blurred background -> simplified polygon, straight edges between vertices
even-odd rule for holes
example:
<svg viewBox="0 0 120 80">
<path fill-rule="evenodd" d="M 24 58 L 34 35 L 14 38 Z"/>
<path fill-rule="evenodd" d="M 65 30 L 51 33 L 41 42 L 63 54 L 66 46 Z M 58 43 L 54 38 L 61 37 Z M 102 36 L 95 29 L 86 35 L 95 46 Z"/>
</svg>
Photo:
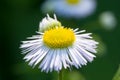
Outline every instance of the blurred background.
<svg viewBox="0 0 120 80">
<path fill-rule="evenodd" d="M 78 8 L 79 6 L 74 7 L 79 2 L 75 2 L 72 0 L 0 0 L 0 80 L 57 80 L 57 72 L 47 73 L 41 72 L 36 66 L 34 69 L 27 64 L 23 59 L 24 55 L 21 54 L 21 50 L 19 48 L 21 41 L 26 40 L 26 37 L 29 37 L 35 34 L 38 29 L 39 25 L 39 23 L 46 15 L 46 13 L 49 13 L 52 18 L 54 13 L 56 14 L 58 19 L 64 26 L 74 28 L 74 29 L 78 27 L 81 30 L 86 29 L 88 33 L 89 32 L 93 33 L 93 35 L 94 39 L 100 43 L 98 46 L 98 52 L 95 59 L 92 63 L 88 63 L 88 65 L 81 68 L 80 69 L 72 68 L 71 71 L 67 70 L 64 70 L 64 77 L 63 75 L 64 80 L 112 80 L 116 73 L 119 78 L 113 79 L 116 80 L 120 80 L 120 74 L 118 70 L 120 62 L 120 46 L 119 48 L 120 42 L 120 11 L 119 7 L 120 5 L 120 1 L 118 0 L 94 0 L 95 2 L 94 1 L 92 12 L 87 11 L 83 13 L 76 13 L 75 10 L 78 11 L 79 9 L 83 10 L 79 12 L 81 12 L 85 11 L 85 6 Z M 57 6 L 57 7 L 53 4 L 58 4 L 59 1 L 66 1 L 70 4 L 68 5 L 64 4 L 64 3 Z M 65 8 L 62 12 L 62 5 Z M 69 9 L 71 9 L 71 14 L 69 14 Z M 80 5 L 83 5 L 81 0 L 80 1 Z M 68 14 L 69 15 L 64 15 L 64 14 Z M 74 1 L 78 1 L 80 0 L 76 0 Z M 73 6 L 74 8 L 72 9 Z M 87 14 L 85 15 L 82 14 Z"/>
</svg>

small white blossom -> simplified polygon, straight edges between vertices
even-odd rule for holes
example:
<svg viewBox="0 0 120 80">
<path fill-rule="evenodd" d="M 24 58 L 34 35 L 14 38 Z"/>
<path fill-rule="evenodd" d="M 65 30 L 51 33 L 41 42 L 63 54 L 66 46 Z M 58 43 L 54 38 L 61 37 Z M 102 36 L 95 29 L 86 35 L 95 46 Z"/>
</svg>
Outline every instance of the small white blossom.
<svg viewBox="0 0 120 80">
<path fill-rule="evenodd" d="M 52 18 L 47 14 L 47 17 L 43 18 L 41 22 L 39 24 L 39 31 L 43 32 L 48 29 L 55 28 L 53 27 L 59 26 L 57 27 L 61 26 L 61 24 L 57 19 L 55 13 L 54 15 L 54 19 Z"/>
<path fill-rule="evenodd" d="M 96 0 L 76 0 L 79 1 L 75 4 L 71 4 L 67 2 L 69 0 L 48 0 L 43 4 L 42 9 L 42 11 L 46 13 L 47 12 L 51 12 L 49 11 L 53 12 L 57 13 L 56 14 L 64 17 L 71 18 L 71 17 L 74 18 L 84 18 L 90 15 L 94 12 L 95 12 L 96 6 Z"/>
<path fill-rule="evenodd" d="M 96 53 L 96 50 L 98 42 L 94 41 L 90 35 L 92 34 L 90 33 L 82 33 L 86 31 L 85 30 L 79 31 L 76 29 L 74 30 L 70 28 L 66 28 L 62 26 L 57 27 L 59 26 L 54 27 L 52 26 L 53 28 L 49 29 L 43 29 L 46 31 L 42 32 L 38 32 L 38 35 L 35 35 L 31 37 L 28 37 L 29 40 L 25 41 L 22 41 L 22 43 L 20 47 L 22 50 L 22 54 L 26 54 L 24 58 L 27 61 L 29 61 L 29 65 L 35 67 L 37 64 L 39 69 L 40 67 L 41 71 L 50 72 L 54 70 L 59 72 L 62 68 L 70 68 L 71 66 L 75 66 L 77 68 L 82 67 L 82 65 L 87 65 L 88 62 L 92 62 L 93 60 L 96 56 L 93 54 L 91 53 Z M 53 19 L 49 18 L 49 24 L 47 27 L 50 25 L 54 23 Z M 42 24 L 41 27 L 43 27 Z M 42 22 L 43 24 L 43 21 Z M 50 23 L 51 21 L 51 24 Z"/>
<path fill-rule="evenodd" d="M 99 20 L 101 24 L 105 29 L 110 30 L 114 29 L 117 24 L 117 20 L 116 19 L 115 14 L 109 11 L 103 13 L 99 16 Z"/>
</svg>

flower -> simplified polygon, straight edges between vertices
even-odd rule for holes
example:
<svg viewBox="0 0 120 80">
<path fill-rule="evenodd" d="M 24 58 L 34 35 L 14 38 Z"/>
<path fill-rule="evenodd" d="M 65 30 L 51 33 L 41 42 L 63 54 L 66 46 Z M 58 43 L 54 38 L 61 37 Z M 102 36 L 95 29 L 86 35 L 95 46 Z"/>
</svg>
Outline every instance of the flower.
<svg viewBox="0 0 120 80">
<path fill-rule="evenodd" d="M 53 28 L 57 26 L 61 26 L 61 24 L 57 19 L 54 13 L 54 18 L 56 19 L 52 19 L 47 13 L 47 17 L 45 17 L 42 21 L 42 23 L 41 21 L 39 25 L 39 29 L 42 33 L 43 32 L 48 29 Z"/>
<path fill-rule="evenodd" d="M 78 28 L 74 30 L 70 28 L 67 28 L 63 26 L 59 25 L 56 17 L 54 14 L 55 19 L 51 18 L 48 14 L 47 18 L 43 18 L 45 19 L 45 21 L 43 20 L 41 21 L 43 22 L 39 23 L 43 25 L 40 25 L 40 29 L 44 29 L 44 32 L 41 32 L 41 30 L 37 31 L 38 35 L 35 35 L 31 37 L 28 37 L 29 40 L 25 41 L 22 41 L 22 43 L 20 47 L 22 50 L 22 54 L 26 54 L 24 58 L 27 61 L 29 61 L 29 65 L 33 66 L 34 68 L 37 64 L 39 69 L 40 67 L 41 71 L 50 72 L 54 70 L 59 72 L 62 68 L 71 68 L 69 67 L 74 66 L 77 68 L 81 67 L 82 65 L 86 65 L 88 61 L 89 62 L 92 62 L 94 58 L 95 57 L 97 57 L 91 53 L 96 53 L 96 49 L 98 42 L 92 40 L 91 33 L 82 33 L 86 31 L 85 30 L 79 31 L 78 32 Z M 54 23 L 55 22 L 57 22 L 57 23 Z"/>
<path fill-rule="evenodd" d="M 101 24 L 104 28 L 108 30 L 112 30 L 116 27 L 117 23 L 116 17 L 115 16 L 113 12 L 107 11 L 105 12 L 104 12 L 99 16 L 99 20 Z"/>
<path fill-rule="evenodd" d="M 49 0 L 45 2 L 42 7 L 42 11 L 46 13 L 47 11 L 47 13 L 51 11 L 52 11 L 58 15 L 69 18 L 69 17 L 76 18 L 84 18 L 90 15 L 95 11 L 96 7 L 96 1 L 94 0 Z"/>
</svg>

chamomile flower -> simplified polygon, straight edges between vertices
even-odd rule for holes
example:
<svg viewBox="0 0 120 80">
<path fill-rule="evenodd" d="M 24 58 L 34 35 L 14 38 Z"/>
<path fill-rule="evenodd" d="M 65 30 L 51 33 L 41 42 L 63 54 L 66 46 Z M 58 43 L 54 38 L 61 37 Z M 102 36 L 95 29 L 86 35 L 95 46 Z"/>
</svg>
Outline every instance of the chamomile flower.
<svg viewBox="0 0 120 80">
<path fill-rule="evenodd" d="M 54 70 L 59 72 L 62 68 L 71 68 L 69 67 L 74 66 L 77 68 L 82 67 L 80 66 L 85 65 L 89 62 L 92 62 L 93 60 L 96 56 L 93 54 L 91 53 L 96 53 L 96 50 L 98 42 L 92 40 L 91 33 L 82 33 L 86 31 L 85 30 L 79 31 L 78 29 L 74 29 L 74 30 L 70 28 L 67 28 L 61 25 L 58 25 L 58 23 L 56 16 L 55 15 L 55 19 L 51 18 L 48 15 L 47 20 L 45 17 L 45 23 L 42 19 L 42 21 L 43 22 L 39 23 L 44 25 L 40 25 L 40 29 L 42 29 L 43 28 L 44 30 L 44 32 L 41 32 L 40 30 L 36 33 L 38 34 L 31 37 L 28 37 L 29 40 L 25 41 L 22 41 L 22 43 L 20 47 L 22 50 L 22 54 L 26 54 L 24 58 L 29 64 L 30 65 L 34 67 L 38 65 L 38 69 L 39 68 L 42 70 L 40 71 L 50 72 Z M 54 21 L 57 22 L 57 23 L 54 23 Z M 44 29 L 45 28 L 43 27 L 48 27 L 46 28 Z"/>
<path fill-rule="evenodd" d="M 112 30 L 116 27 L 117 23 L 117 21 L 114 13 L 109 11 L 105 11 L 107 12 L 103 12 L 99 17 L 99 20 L 101 24 L 103 27 L 104 28 L 107 30 Z"/>
<path fill-rule="evenodd" d="M 40 22 L 39 26 L 39 30 L 42 32 L 44 32 L 46 30 L 53 28 L 57 26 L 61 26 L 61 24 L 57 19 L 54 13 L 54 18 L 56 19 L 51 18 L 47 13 L 47 17 L 46 17 Z"/>
<path fill-rule="evenodd" d="M 69 18 L 69 17 L 76 18 L 84 18 L 90 15 L 95 11 L 96 7 L 96 1 L 94 0 L 49 0 L 44 3 L 42 8 L 43 12 L 46 12 L 44 13 L 52 11 L 61 16 Z"/>
</svg>

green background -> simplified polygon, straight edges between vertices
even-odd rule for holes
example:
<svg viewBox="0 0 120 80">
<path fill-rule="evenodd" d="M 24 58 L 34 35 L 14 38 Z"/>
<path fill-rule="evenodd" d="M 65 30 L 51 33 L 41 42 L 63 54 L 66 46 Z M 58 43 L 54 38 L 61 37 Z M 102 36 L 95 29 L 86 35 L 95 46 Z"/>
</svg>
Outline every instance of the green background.
<svg viewBox="0 0 120 80">
<path fill-rule="evenodd" d="M 0 3 L 0 80 L 57 80 L 57 72 L 54 72 L 46 74 L 47 73 L 41 72 L 36 66 L 34 70 L 33 68 L 27 65 L 27 64 L 23 59 L 24 55 L 21 54 L 21 50 L 19 48 L 21 41 L 26 39 L 26 37 L 29 37 L 36 33 L 34 32 L 38 30 L 39 24 L 42 18 L 46 16 L 40 9 L 42 4 L 46 1 L 42 0 L 1 0 Z M 84 76 L 85 79 L 86 80 L 112 80 L 112 79 L 116 72 L 119 66 L 120 62 L 120 23 L 119 25 L 120 19 L 120 8 L 119 10 L 120 5 L 120 1 L 118 0 L 97 0 L 97 8 L 94 14 L 84 19 L 77 19 L 79 20 L 73 19 L 67 19 L 59 17 L 58 16 L 58 20 L 62 22 L 64 26 L 69 26 L 73 28 L 77 28 L 78 27 L 81 29 L 87 29 L 89 33 L 90 32 L 99 36 L 100 40 L 104 43 L 106 50 L 106 51 L 101 52 L 102 56 L 98 56 L 92 63 L 88 63 L 88 65 L 81 68 L 80 69 L 72 68 L 72 70 L 77 72 L 78 73 L 83 74 L 80 76 Z M 109 31 L 102 28 L 98 23 L 98 18 L 101 13 L 107 11 L 111 11 L 114 13 L 117 20 L 117 25 L 114 30 Z M 70 72 L 64 71 L 65 75 Z M 67 74 L 65 77 L 68 76 Z M 83 80 L 85 80 L 84 79 L 80 79 Z"/>
</svg>

